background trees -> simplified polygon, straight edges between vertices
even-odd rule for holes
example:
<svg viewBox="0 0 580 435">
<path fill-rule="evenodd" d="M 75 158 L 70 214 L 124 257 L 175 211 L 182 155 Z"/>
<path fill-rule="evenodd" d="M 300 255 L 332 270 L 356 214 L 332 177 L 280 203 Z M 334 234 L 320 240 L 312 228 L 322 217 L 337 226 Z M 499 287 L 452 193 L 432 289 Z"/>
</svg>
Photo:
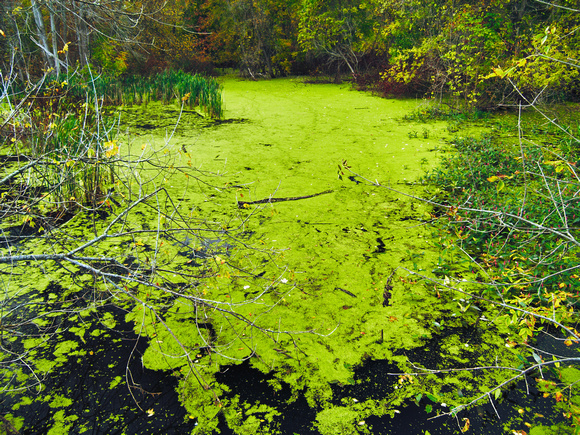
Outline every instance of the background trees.
<svg viewBox="0 0 580 435">
<path fill-rule="evenodd" d="M 15 56 L 18 66 L 25 71 L 33 71 L 39 73 L 39 60 L 42 59 L 46 67 L 52 68 L 57 75 L 66 71 L 76 64 L 83 66 L 95 59 L 99 60 L 107 67 L 123 71 L 125 51 L 130 43 L 134 43 L 140 29 L 144 15 L 144 6 L 140 2 L 106 1 L 91 2 L 70 0 L 33 0 L 29 2 L 23 1 L 10 1 L 2 3 L 2 26 L 4 33 L 2 60 L 6 68 L 11 54 Z"/>
<path fill-rule="evenodd" d="M 492 67 L 504 71 L 517 66 L 518 76 L 512 76 L 521 92 L 530 94 L 545 88 L 541 98 L 577 98 L 578 72 L 567 59 L 578 59 L 578 17 L 573 2 L 563 2 L 560 7 L 544 1 L 510 1 L 488 0 L 481 2 L 434 0 L 428 2 L 387 0 L 357 0 L 325 2 L 314 0 L 184 0 L 169 3 L 163 0 L 86 2 L 67 0 L 46 0 L 20 1 L 10 0 L 2 4 L 0 48 L 5 71 L 13 56 L 20 74 L 40 74 L 42 67 L 51 68 L 57 75 L 73 66 L 90 63 L 113 75 L 156 72 L 168 68 L 183 69 L 190 72 L 212 72 L 213 68 L 235 67 L 248 77 L 272 77 L 289 74 L 324 72 L 338 77 L 342 74 L 356 76 L 357 82 L 383 93 L 426 94 L 440 98 L 444 95 L 452 96 L 458 105 L 487 108 L 513 103 L 519 98 L 505 82 L 489 75 Z M 557 60 L 551 63 L 540 62 L 547 57 Z"/>
<path fill-rule="evenodd" d="M 336 66 L 337 78 L 340 74 L 341 67 L 345 67 L 353 75 L 359 72 L 359 63 L 363 55 L 370 51 L 374 46 L 377 17 L 373 6 L 363 2 L 339 1 L 328 2 L 313 0 L 305 0 L 301 2 L 299 39 L 302 47 L 320 57 L 325 61 Z"/>
<path fill-rule="evenodd" d="M 474 4 L 470 2 L 430 2 L 424 5 L 407 5 L 404 17 L 400 15 L 401 9 L 395 9 L 395 18 L 388 31 L 391 36 L 391 66 L 384 73 L 382 79 L 387 90 L 395 84 L 405 84 L 409 90 L 428 91 L 435 96 L 454 95 L 459 103 L 473 107 L 493 108 L 506 103 L 512 103 L 517 96 L 513 94 L 513 89 L 504 82 L 489 79 L 490 68 L 500 66 L 506 69 L 526 58 L 537 59 L 542 50 L 538 44 L 547 35 L 557 32 L 559 44 L 563 44 L 558 55 L 574 57 L 573 48 L 564 41 L 576 39 L 573 22 L 577 19 L 571 12 L 542 2 L 501 2 L 491 0 Z M 552 96 L 572 95 L 567 91 L 574 87 L 577 71 L 563 64 L 550 64 L 551 71 L 541 71 L 537 64 L 518 78 L 526 91 L 532 93 L 545 87 Z M 414 40 L 401 39 L 400 33 L 414 34 Z M 561 34 L 556 29 L 561 27 Z"/>
</svg>

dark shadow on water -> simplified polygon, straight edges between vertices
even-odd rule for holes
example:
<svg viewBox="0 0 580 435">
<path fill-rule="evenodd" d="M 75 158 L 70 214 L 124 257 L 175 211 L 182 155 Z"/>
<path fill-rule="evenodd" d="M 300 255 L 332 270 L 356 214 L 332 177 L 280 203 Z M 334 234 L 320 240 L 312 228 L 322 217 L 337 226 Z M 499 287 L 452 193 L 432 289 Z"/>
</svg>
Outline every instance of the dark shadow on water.
<svg viewBox="0 0 580 435">
<path fill-rule="evenodd" d="M 144 369 L 141 364 L 141 355 L 147 345 L 145 339 L 137 340 L 130 324 L 124 322 L 124 312 L 117 308 L 107 308 L 107 312 L 113 314 L 118 325 L 113 329 L 94 337 L 90 334 L 98 327 L 92 326 L 84 336 L 86 343 L 81 345 L 86 355 L 69 357 L 67 363 L 55 370 L 45 382 L 46 388 L 35 400 L 32 393 L 27 395 L 35 401 L 31 405 L 23 406 L 12 414 L 25 419 L 25 426 L 19 434 L 44 434 L 53 426 L 55 414 L 61 410 L 72 424 L 65 433 L 102 434 L 188 434 L 195 428 L 195 422 L 187 418 L 185 410 L 180 404 L 176 390 L 177 380 L 171 373 Z M 49 404 L 56 395 L 72 400 L 71 406 L 52 408 Z M 8 412 L 14 402 L 6 399 L 0 406 L 2 414 Z M 73 333 L 66 332 L 63 340 L 79 340 Z M 126 384 L 127 364 L 132 380 L 131 388 Z M 110 387 L 116 378 L 119 382 L 116 386 Z M 152 410 L 154 414 L 148 417 L 147 410 Z M 134 348 L 133 357 L 129 357 Z M 99 329 L 105 328 L 99 324 Z"/>
<path fill-rule="evenodd" d="M 282 434 L 295 434 L 306 435 L 319 433 L 311 428 L 312 424 L 316 417 L 316 410 L 310 408 L 303 394 L 299 394 L 295 400 L 291 401 L 292 393 L 289 383 L 281 383 L 282 388 L 277 391 L 267 382 L 276 378 L 271 374 L 265 374 L 254 368 L 247 361 L 239 365 L 230 367 L 216 376 L 216 381 L 228 385 L 232 391 L 224 396 L 228 398 L 239 396 L 240 404 L 246 403 L 251 405 L 262 404 L 276 408 L 283 415 L 274 422 Z M 222 434 L 234 434 L 233 430 L 228 427 L 223 419 L 218 427 Z"/>
<path fill-rule="evenodd" d="M 32 405 L 24 406 L 12 414 L 24 418 L 27 426 L 20 434 L 44 434 L 54 423 L 54 415 L 62 410 L 66 417 L 77 417 L 67 433 L 107 434 L 188 434 L 195 428 L 195 421 L 189 419 L 176 394 L 177 380 L 169 371 L 164 372 L 145 369 L 141 366 L 141 355 L 147 344 L 144 340 L 137 340 L 130 324 L 124 322 L 124 312 L 118 308 L 106 308 L 117 320 L 117 328 L 94 336 L 90 334 L 98 327 L 93 325 L 84 336 L 86 342 L 81 346 L 88 353 L 77 357 L 73 356 L 47 380 L 44 396 L 60 395 L 72 400 L 72 405 L 61 408 L 50 408 L 51 400 L 35 400 Z M 435 417 L 450 410 L 444 404 L 433 402 L 424 395 L 419 401 L 408 400 L 400 406 L 394 416 L 370 416 L 365 419 L 365 425 L 372 434 L 390 434 L 423 435 L 428 431 L 431 435 L 461 434 L 461 427 L 469 418 L 470 426 L 468 433 L 486 435 L 499 435 L 504 433 L 504 423 L 512 421 L 512 428 L 530 431 L 522 422 L 549 425 L 563 421 L 562 414 L 553 408 L 553 398 L 546 398 L 537 390 L 534 373 L 526 382 L 522 381 L 503 391 L 502 398 L 494 403 L 501 420 L 497 418 L 494 408 L 486 402 L 462 412 L 455 418 L 445 416 Z M 290 384 L 281 382 L 278 389 L 272 388 L 273 374 L 265 374 L 255 368 L 247 361 L 239 365 L 225 368 L 216 377 L 217 381 L 228 386 L 230 392 L 225 394 L 224 399 L 238 397 L 241 407 L 262 404 L 276 409 L 280 413 L 271 426 L 282 434 L 318 434 L 315 424 L 318 409 L 309 407 L 303 391 L 293 394 Z M 399 377 L 387 374 L 401 371 L 396 365 L 386 360 L 369 360 L 354 369 L 352 382 L 348 384 L 331 384 L 333 395 L 331 403 L 336 406 L 342 406 L 351 401 L 381 400 L 390 396 L 398 384 Z M 434 336 L 417 349 L 405 353 L 416 363 L 437 366 L 440 362 L 435 351 L 440 336 Z M 449 328 L 448 333 L 461 335 L 464 340 L 476 338 L 478 334 L 463 328 Z M 229 426 L 221 415 L 217 434 L 235 434 Z M 125 381 L 127 363 L 133 380 L 130 390 Z M 1 405 L 3 414 L 8 412 L 14 402 L 6 400 Z M 62 340 L 79 340 L 73 333 L 66 332 Z M 517 411 L 522 408 L 526 410 L 526 418 L 522 419 Z M 117 386 L 109 387 L 115 378 L 121 379 Z M 148 417 L 147 410 L 152 410 L 154 414 Z M 550 341 L 542 346 L 553 346 Z"/>
</svg>

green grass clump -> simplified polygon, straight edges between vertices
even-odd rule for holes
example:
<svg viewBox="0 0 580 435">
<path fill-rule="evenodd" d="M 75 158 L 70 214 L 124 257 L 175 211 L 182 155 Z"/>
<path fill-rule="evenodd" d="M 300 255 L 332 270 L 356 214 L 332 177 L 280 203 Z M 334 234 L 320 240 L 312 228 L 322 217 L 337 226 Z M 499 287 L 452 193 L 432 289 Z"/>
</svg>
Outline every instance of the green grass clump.
<svg viewBox="0 0 580 435">
<path fill-rule="evenodd" d="M 182 71 L 168 70 L 148 77 L 140 76 L 129 76 L 121 78 L 100 75 L 91 79 L 87 80 L 86 74 L 75 75 L 71 81 L 72 85 L 81 96 L 87 88 L 109 105 L 123 105 L 146 104 L 150 101 L 161 101 L 166 104 L 181 100 L 188 103 L 190 108 L 199 107 L 211 118 L 223 118 L 223 107 L 221 86 L 214 78 L 188 74 Z"/>
<path fill-rule="evenodd" d="M 120 146 L 115 138 L 117 132 L 116 123 L 111 111 L 100 107 L 95 99 L 86 91 L 82 98 L 77 87 L 72 90 L 66 81 L 45 81 L 34 93 L 19 91 L 11 95 L 5 94 L 4 99 L 12 98 L 11 107 L 20 105 L 28 109 L 12 113 L 7 120 L 6 139 L 3 152 L 19 158 L 19 166 L 27 168 L 25 172 L 19 171 L 17 167 L 10 167 L 4 172 L 12 181 L 2 186 L 5 200 L 13 200 L 13 211 L 20 213 L 20 205 L 25 201 L 34 206 L 28 206 L 25 214 L 34 213 L 36 209 L 42 209 L 41 215 L 47 212 L 71 212 L 83 207 L 94 209 L 100 207 L 114 180 Z M 10 176 L 11 170 L 16 175 Z"/>
</svg>

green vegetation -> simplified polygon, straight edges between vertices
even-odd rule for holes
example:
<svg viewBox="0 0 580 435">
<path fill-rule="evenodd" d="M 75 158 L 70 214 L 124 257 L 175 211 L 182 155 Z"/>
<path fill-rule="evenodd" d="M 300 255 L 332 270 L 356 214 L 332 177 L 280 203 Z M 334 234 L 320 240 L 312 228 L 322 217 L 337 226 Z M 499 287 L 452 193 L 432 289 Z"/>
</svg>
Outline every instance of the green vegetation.
<svg viewBox="0 0 580 435">
<path fill-rule="evenodd" d="M 579 267 L 577 261 L 580 245 L 577 238 L 580 219 L 577 197 L 580 186 L 574 152 L 570 152 L 568 128 L 562 128 L 552 138 L 551 142 L 540 145 L 533 140 L 510 140 L 504 135 L 459 138 L 453 139 L 454 153 L 443 157 L 440 167 L 429 172 L 424 181 L 441 190 L 435 197 L 439 233 L 434 237 L 445 256 L 440 259 L 437 274 L 444 286 L 464 294 L 465 313 L 475 304 L 479 306 L 483 303 L 508 309 L 505 314 L 497 313 L 496 321 L 507 325 L 517 336 L 507 343 L 511 346 L 521 345 L 521 370 L 528 366 L 537 372 L 540 386 L 552 385 L 547 395 L 560 404 L 576 427 L 580 422 L 580 409 L 577 404 L 577 394 L 569 383 L 561 382 L 560 360 L 571 365 L 579 360 L 575 357 L 568 359 L 534 347 L 533 342 L 542 332 L 556 328 L 565 346 L 573 346 L 580 340 L 577 325 Z M 545 380 L 540 368 L 545 365 L 553 371 Z M 530 116 L 527 121 L 537 126 L 538 119 Z M 572 398 L 563 400 L 563 391 L 568 391 Z M 496 400 L 501 393 L 497 390 Z"/>
<path fill-rule="evenodd" d="M 145 104 L 151 101 L 161 101 L 166 104 L 175 101 L 182 101 L 187 102 L 190 108 L 199 107 L 211 117 L 219 119 L 223 114 L 221 87 L 216 79 L 201 76 L 188 74 L 181 71 L 168 70 L 147 77 L 139 76 L 127 76 L 120 78 L 109 76 L 100 76 L 89 82 L 95 93 L 104 99 L 105 103 L 111 105 L 122 105 Z M 83 80 L 77 87 L 83 88 L 87 80 Z"/>
<path fill-rule="evenodd" d="M 147 76 L 169 70 L 179 70 L 209 74 L 220 68 L 238 68 L 241 75 L 255 79 L 297 74 L 326 75 L 338 80 L 347 75 L 360 87 L 388 95 L 430 96 L 439 100 L 450 98 L 454 106 L 463 110 L 490 109 L 537 97 L 536 102 L 578 98 L 579 75 L 573 59 L 580 59 L 578 33 L 579 15 L 574 0 L 566 0 L 556 3 L 547 1 L 487 0 L 478 2 L 442 0 L 421 1 L 363 0 L 252 0 L 194 0 L 162 5 L 156 0 L 120 3 L 115 1 L 69 5 L 61 0 L 37 1 L 3 3 L 0 21 L 0 62 L 4 72 L 12 62 L 22 71 L 22 79 L 41 74 L 43 62 L 58 75 L 90 65 L 109 76 L 134 86 L 138 96 L 130 97 L 123 91 L 124 98 L 147 98 L 149 84 L 129 76 Z M 154 91 L 173 97 L 174 89 L 162 90 L 166 83 Z M 35 23 L 25 34 L 26 23 Z M 95 33 L 92 39 L 84 38 L 87 33 Z M 179 96 L 192 91 L 179 89 Z M 512 82 L 504 80 L 508 73 Z"/>
</svg>

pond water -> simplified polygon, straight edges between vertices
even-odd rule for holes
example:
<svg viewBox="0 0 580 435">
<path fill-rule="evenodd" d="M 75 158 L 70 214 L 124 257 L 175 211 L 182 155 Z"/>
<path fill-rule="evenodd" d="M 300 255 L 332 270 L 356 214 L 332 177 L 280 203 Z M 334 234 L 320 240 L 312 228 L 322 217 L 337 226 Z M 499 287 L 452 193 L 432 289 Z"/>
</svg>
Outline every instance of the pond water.
<svg viewBox="0 0 580 435">
<path fill-rule="evenodd" d="M 13 396 L 5 405 L 22 424 L 22 433 L 38 433 L 53 427 L 53 433 L 231 433 L 241 434 L 460 433 L 468 417 L 474 433 L 500 433 L 551 424 L 555 415 L 540 393 L 522 394 L 517 387 L 505 393 L 502 403 L 496 405 L 503 419 L 498 421 L 490 404 L 483 404 L 455 418 L 432 418 L 508 377 L 494 370 L 408 376 L 395 374 L 419 371 L 413 364 L 435 369 L 514 364 L 515 355 L 505 344 L 509 330 L 478 320 L 482 312 L 465 312 L 455 296 L 419 282 L 408 270 L 440 277 L 439 253 L 430 240 L 433 231 L 428 225 L 431 209 L 405 194 L 424 195 L 419 179 L 425 171 L 436 166 L 450 136 L 444 122 L 415 125 L 403 122 L 402 117 L 425 102 L 414 100 L 388 100 L 352 90 L 348 85 L 306 84 L 299 80 L 285 79 L 255 82 L 230 79 L 224 80 L 225 122 L 204 121 L 194 112 L 184 112 L 176 128 L 177 107 L 154 104 L 124 110 L 123 118 L 134 150 L 147 146 L 166 151 L 178 165 L 191 166 L 214 175 L 204 177 L 215 187 L 208 189 L 190 181 L 199 172 L 178 173 L 164 181 L 186 210 L 230 227 L 240 227 L 252 249 L 236 254 L 253 273 L 255 280 L 212 279 L 203 284 L 205 296 L 232 301 L 230 308 L 267 332 L 260 332 L 234 320 L 210 319 L 222 337 L 215 353 L 200 353 L 195 365 L 211 388 L 207 391 L 183 371 L 187 363 L 167 359 L 173 351 L 169 335 L 156 329 L 154 344 L 132 337 L 130 320 L 139 320 L 135 309 L 126 315 L 113 308 L 104 310 L 116 323 L 108 334 L 86 332 L 82 353 L 62 364 L 49 382 L 45 391 L 35 397 Z M 184 344 L 199 342 L 201 320 L 181 318 L 177 301 L 164 318 Z M 143 390 L 135 392 L 125 386 L 126 367 Z M 230 256 L 226 239 L 209 239 L 204 243 L 219 246 L 223 256 Z M 286 200 L 238 208 L 237 201 L 256 202 L 271 197 Z M 395 188 L 399 193 L 370 185 L 364 178 Z M 265 281 L 275 283 L 268 294 L 258 298 Z M 91 381 L 75 384 L 67 370 Z M 80 385 L 92 385 L 79 398 Z M 241 303 L 256 296 L 254 303 Z M 343 170 L 348 164 L 354 173 Z"/>
</svg>

